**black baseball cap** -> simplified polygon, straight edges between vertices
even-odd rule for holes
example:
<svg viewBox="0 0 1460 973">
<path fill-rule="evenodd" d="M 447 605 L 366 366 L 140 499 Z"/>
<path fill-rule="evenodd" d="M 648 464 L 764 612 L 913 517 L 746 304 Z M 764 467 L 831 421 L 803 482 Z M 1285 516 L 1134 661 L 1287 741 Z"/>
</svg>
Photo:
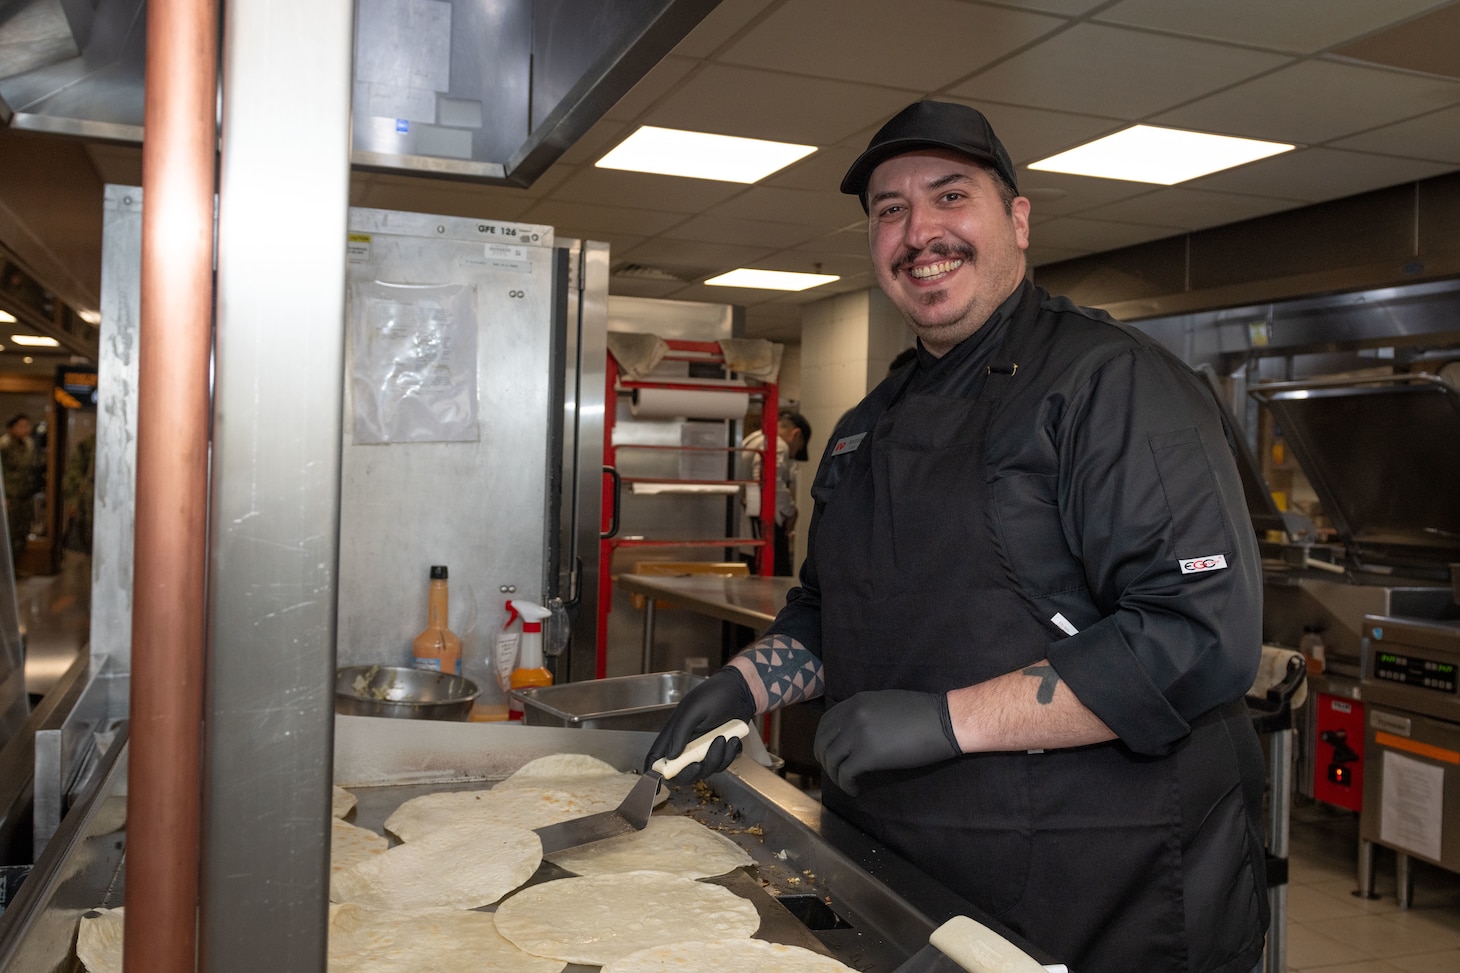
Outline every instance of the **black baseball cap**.
<svg viewBox="0 0 1460 973">
<path fill-rule="evenodd" d="M 891 157 L 924 148 L 944 148 L 969 156 L 991 167 L 1018 193 L 1015 166 L 984 115 L 974 108 L 954 103 L 923 100 L 908 106 L 891 119 L 873 136 L 866 149 L 849 168 L 840 185 L 841 192 L 860 197 L 865 211 L 867 207 L 866 191 L 871 174 L 876 167 Z"/>
</svg>

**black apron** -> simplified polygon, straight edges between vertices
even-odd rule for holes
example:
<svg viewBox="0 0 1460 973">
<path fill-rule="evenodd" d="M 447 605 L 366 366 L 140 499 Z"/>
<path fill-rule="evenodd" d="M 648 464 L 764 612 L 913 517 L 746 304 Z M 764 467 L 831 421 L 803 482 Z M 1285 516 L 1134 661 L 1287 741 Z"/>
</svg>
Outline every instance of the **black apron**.
<svg viewBox="0 0 1460 973">
<path fill-rule="evenodd" d="M 1194 722 L 1192 735 L 1177 753 L 1161 759 L 1137 755 L 1117 742 L 1059 751 L 967 755 L 929 767 L 865 775 L 855 800 L 823 778 L 823 803 L 1078 973 L 1155 973 L 1201 969 L 1251 969 L 1253 955 L 1228 964 L 1249 935 L 1256 898 L 1249 887 L 1245 899 L 1247 928 L 1191 913 L 1215 905 L 1182 868 L 1212 870 L 1211 884 L 1231 886 L 1231 840 L 1250 845 L 1234 739 L 1244 734 L 1261 780 L 1261 757 L 1241 701 Z M 1043 660 L 1060 631 L 1022 596 L 997 540 L 984 462 L 986 437 L 1006 386 L 1021 379 L 1015 366 L 1034 311 L 1027 300 L 1014 315 L 977 396 L 944 396 L 902 388 L 851 457 L 824 509 L 816 538 L 827 705 L 859 692 L 895 688 L 940 692 L 976 683 Z M 1215 813 L 1228 817 L 1220 846 L 1207 861 L 1192 859 L 1193 829 Z M 1227 909 L 1231 888 L 1211 891 Z M 1214 920 L 1223 929 L 1192 928 Z M 1220 960 L 1210 966 L 1192 953 Z"/>
</svg>

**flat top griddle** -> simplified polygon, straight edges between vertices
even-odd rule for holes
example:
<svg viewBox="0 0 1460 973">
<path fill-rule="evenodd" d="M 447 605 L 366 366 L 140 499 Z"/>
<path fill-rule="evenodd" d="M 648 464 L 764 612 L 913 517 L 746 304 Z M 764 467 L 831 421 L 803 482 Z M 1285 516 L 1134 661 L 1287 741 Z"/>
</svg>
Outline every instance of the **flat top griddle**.
<svg viewBox="0 0 1460 973">
<path fill-rule="evenodd" d="M 1004 934 L 1043 963 L 1051 959 L 973 910 L 968 904 L 840 819 L 822 812 L 817 800 L 743 757 L 702 787 L 673 785 L 669 801 L 655 813 L 689 815 L 741 845 L 756 864 L 713 880 L 754 902 L 763 919 L 757 938 L 803 946 L 832 956 L 862 973 L 890 973 L 925 945 L 932 930 L 952 915 L 967 914 Z M 350 821 L 383 833 L 383 822 L 404 800 L 428 792 L 488 787 L 533 758 L 556 753 L 588 753 L 623 769 L 636 769 L 653 736 L 640 732 L 339 717 L 336 726 L 335 779 L 359 798 Z M 76 923 L 85 910 L 124 904 L 126 750 L 121 741 L 94 789 L 74 808 L 22 890 L 0 923 L 0 967 L 72 973 L 79 969 L 74 953 Z M 569 874 L 547 863 L 533 879 L 536 883 Z M 587 973 L 593 967 L 569 967 L 576 973 Z"/>
</svg>

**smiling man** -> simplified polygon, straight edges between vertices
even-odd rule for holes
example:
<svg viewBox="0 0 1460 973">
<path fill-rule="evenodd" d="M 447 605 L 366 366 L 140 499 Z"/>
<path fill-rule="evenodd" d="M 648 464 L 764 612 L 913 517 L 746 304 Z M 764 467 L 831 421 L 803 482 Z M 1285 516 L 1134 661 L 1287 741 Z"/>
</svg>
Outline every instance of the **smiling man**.
<svg viewBox="0 0 1460 973">
<path fill-rule="evenodd" d="M 867 211 L 869 245 L 879 284 L 919 338 L 917 362 L 891 375 L 839 424 L 811 489 L 815 504 L 800 581 L 765 637 L 685 697 L 648 755 L 678 755 L 687 740 L 723 722 L 818 696 L 828 704 L 815 738 L 824 804 L 1079 973 L 1248 973 L 1259 962 L 1268 915 L 1260 816 L 1265 771 L 1243 698 L 1260 658 L 1260 572 L 1253 533 L 1221 415 L 1201 378 L 1152 340 L 1100 313 L 1051 296 L 1025 279 L 1031 202 L 1018 194 L 1015 167 L 983 115 L 967 106 L 927 101 L 911 105 L 879 130 L 841 184 Z M 715 746 L 689 774 L 723 769 L 739 742 Z"/>
</svg>

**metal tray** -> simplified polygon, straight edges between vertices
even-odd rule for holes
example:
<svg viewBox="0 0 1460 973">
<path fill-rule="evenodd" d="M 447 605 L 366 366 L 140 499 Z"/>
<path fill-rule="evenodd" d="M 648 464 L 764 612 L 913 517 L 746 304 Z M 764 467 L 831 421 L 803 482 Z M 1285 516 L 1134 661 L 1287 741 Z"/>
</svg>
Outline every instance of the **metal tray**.
<svg viewBox="0 0 1460 973">
<path fill-rule="evenodd" d="M 551 726 L 604 729 L 656 731 L 663 727 L 670 712 L 688 690 L 703 680 L 702 676 L 680 671 L 669 671 L 513 690 L 512 695 L 522 700 L 525 722 L 531 726 Z"/>
</svg>

